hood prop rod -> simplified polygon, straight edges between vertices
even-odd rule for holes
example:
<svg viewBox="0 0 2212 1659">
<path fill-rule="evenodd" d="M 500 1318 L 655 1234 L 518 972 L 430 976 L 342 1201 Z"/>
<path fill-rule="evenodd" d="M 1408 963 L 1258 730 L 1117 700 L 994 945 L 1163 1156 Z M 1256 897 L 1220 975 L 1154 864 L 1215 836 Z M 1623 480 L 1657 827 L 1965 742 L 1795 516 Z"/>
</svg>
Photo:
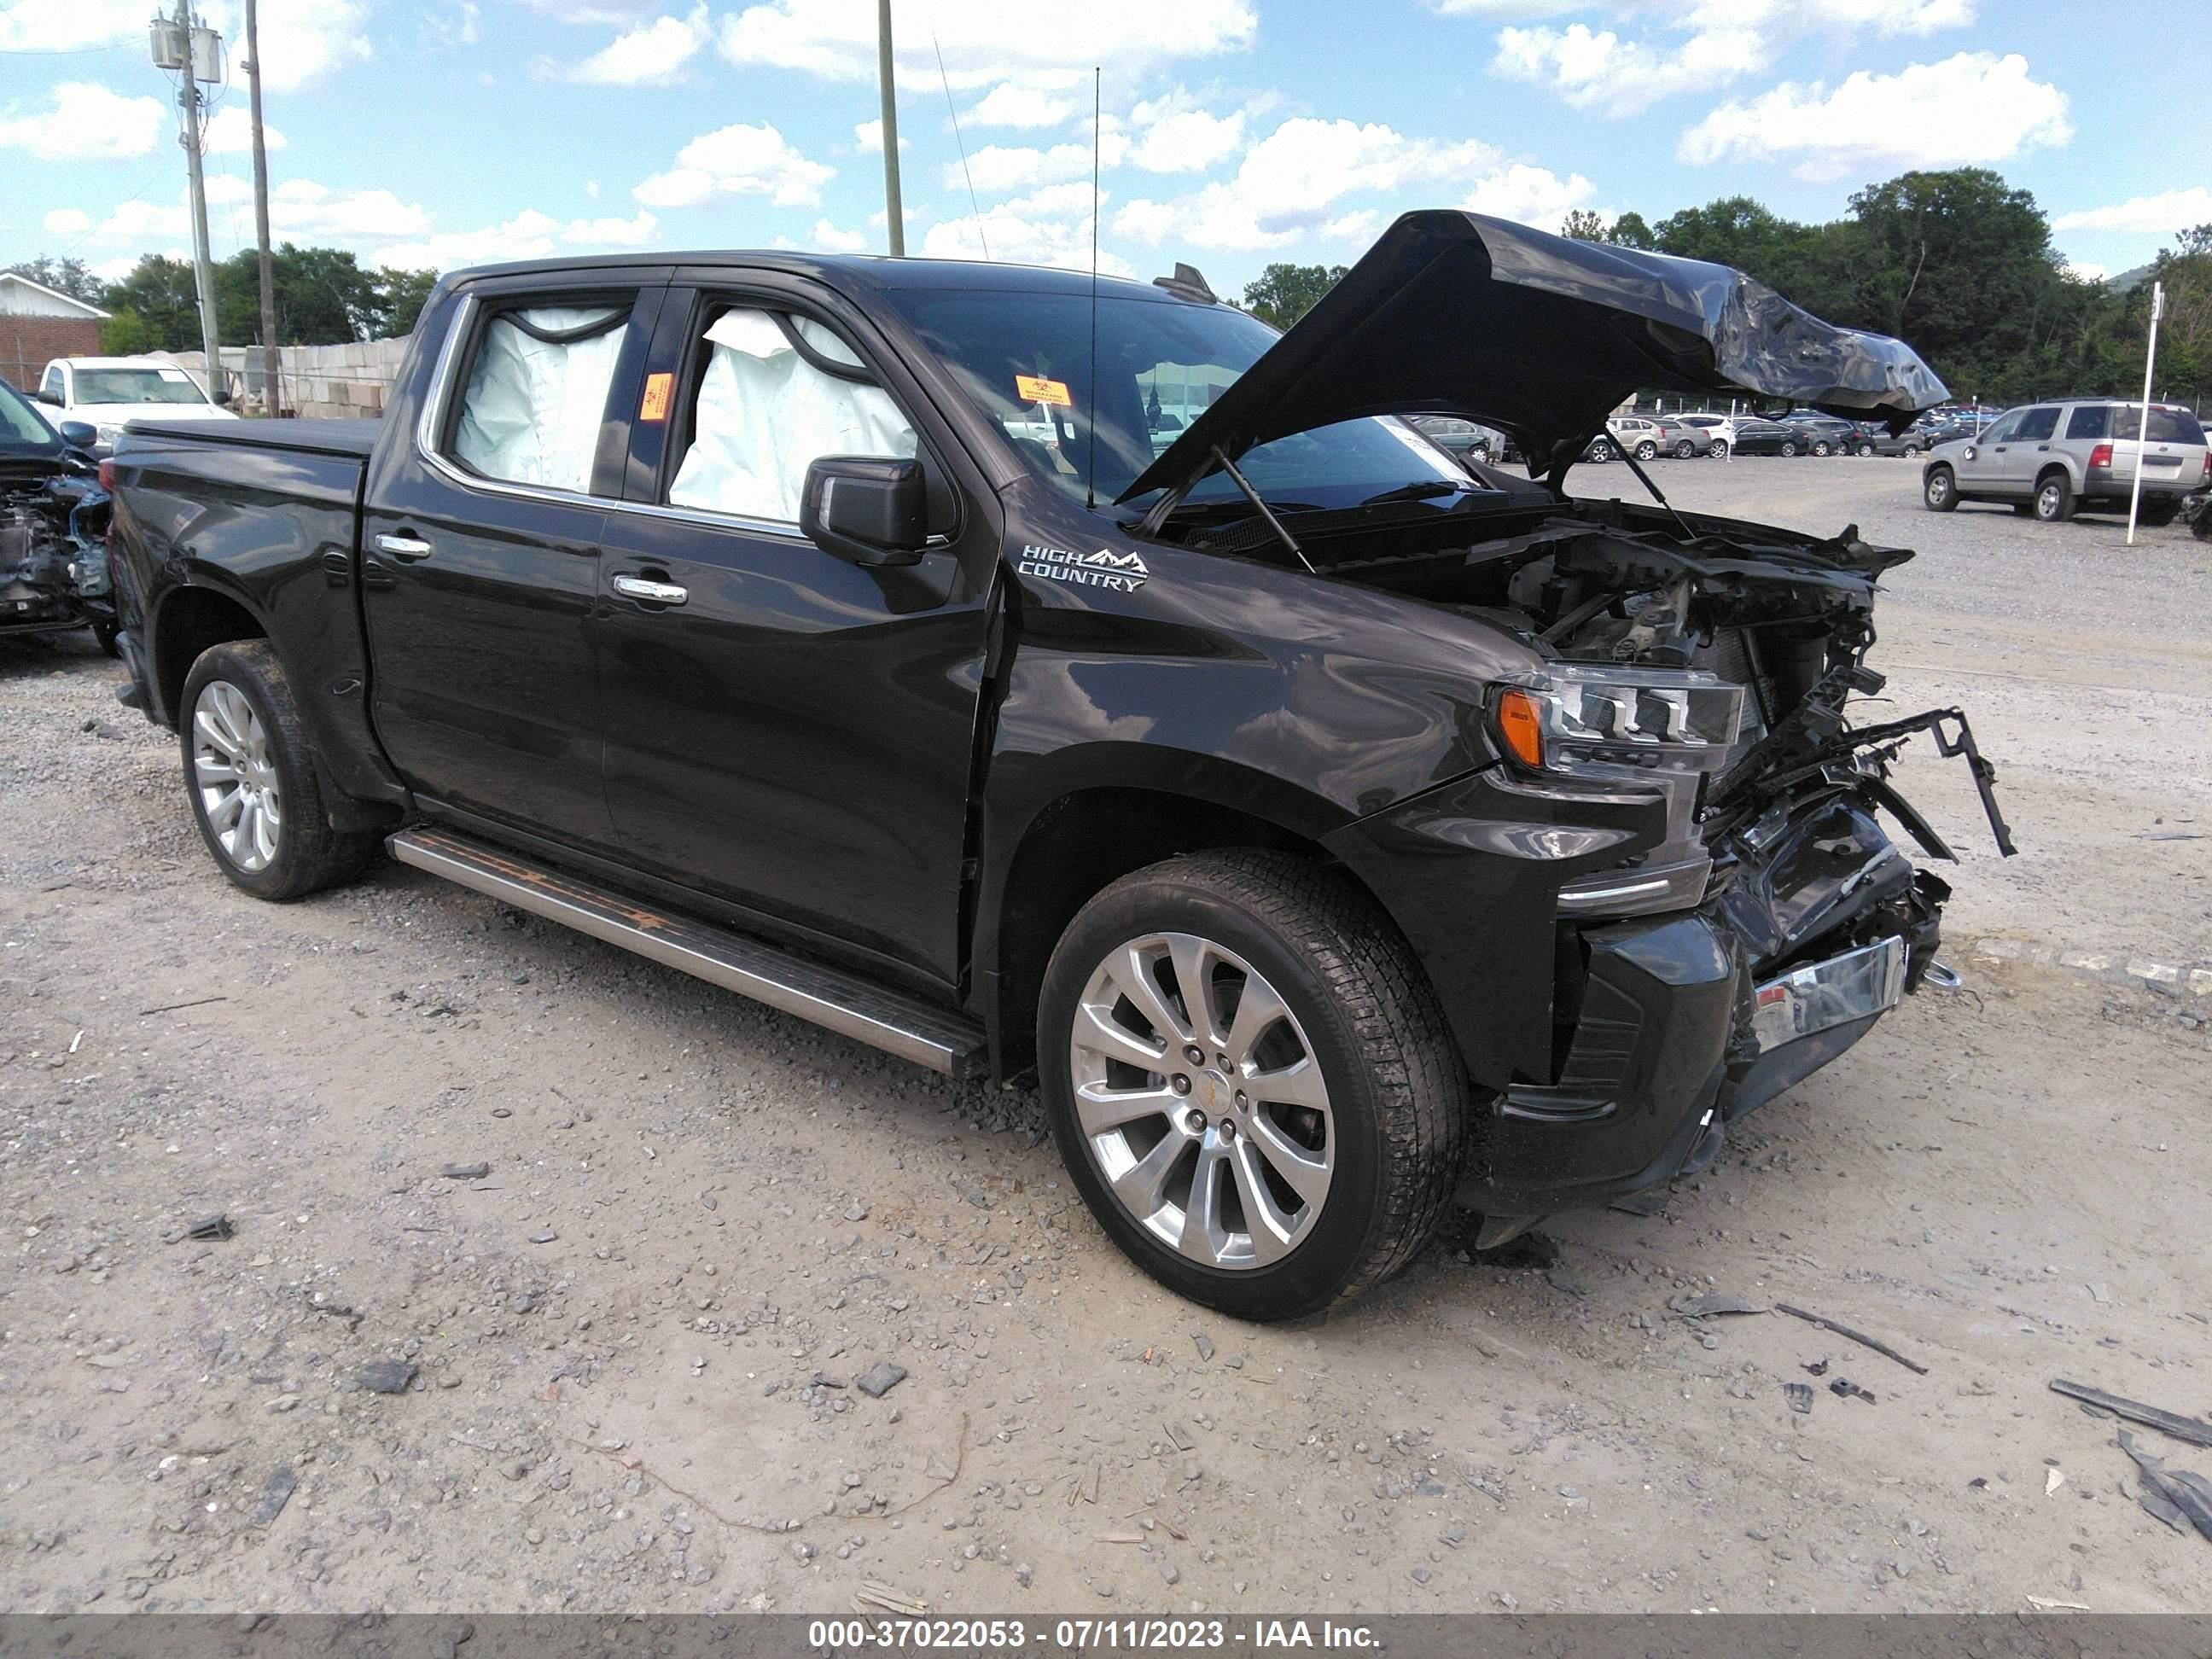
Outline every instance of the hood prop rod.
<svg viewBox="0 0 2212 1659">
<path fill-rule="evenodd" d="M 1635 474 L 1655 500 L 1679 526 L 1686 538 L 1694 541 L 1697 534 L 1668 501 L 1632 453 L 1608 434 L 1609 440 L 1622 459 Z"/>
<path fill-rule="evenodd" d="M 1212 450 L 1212 455 L 1283 544 L 1310 574 L 1318 574 L 1316 568 L 1304 552 L 1298 542 L 1218 445 Z"/>
</svg>

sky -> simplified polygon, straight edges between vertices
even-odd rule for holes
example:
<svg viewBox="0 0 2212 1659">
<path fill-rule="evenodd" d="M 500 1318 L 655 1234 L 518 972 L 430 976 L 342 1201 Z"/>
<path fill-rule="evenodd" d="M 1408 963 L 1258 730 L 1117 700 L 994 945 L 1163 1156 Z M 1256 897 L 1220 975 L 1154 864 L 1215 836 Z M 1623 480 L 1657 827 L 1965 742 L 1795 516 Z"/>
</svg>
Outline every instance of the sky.
<svg viewBox="0 0 2212 1659">
<path fill-rule="evenodd" d="M 1108 272 L 1151 277 L 1186 261 L 1231 295 L 1271 262 L 1349 263 L 1398 212 L 1455 204 L 1553 228 L 1570 209 L 1660 216 L 1726 195 L 1747 193 L 1794 219 L 1838 217 L 1859 186 L 1912 167 L 1986 166 L 2036 194 L 2066 258 L 2093 276 L 2140 265 L 2184 227 L 2212 220 L 2212 176 L 2198 122 L 2203 75 L 2184 52 L 2091 51 L 2071 0 L 894 0 L 899 123 L 908 253 L 1085 266 L 1091 258 L 1092 67 L 1101 70 L 1099 264 Z M 365 264 L 442 270 L 496 260 L 635 249 L 768 246 L 883 252 L 887 245 L 872 0 L 262 0 L 260 26 L 276 237 L 355 249 Z M 42 255 L 76 257 L 112 278 L 148 252 L 182 254 L 189 246 L 173 86 L 148 58 L 149 0 L 0 0 L 0 264 Z M 211 235 L 219 258 L 253 241 L 241 0 L 204 0 L 230 52 L 208 135 Z"/>
</svg>

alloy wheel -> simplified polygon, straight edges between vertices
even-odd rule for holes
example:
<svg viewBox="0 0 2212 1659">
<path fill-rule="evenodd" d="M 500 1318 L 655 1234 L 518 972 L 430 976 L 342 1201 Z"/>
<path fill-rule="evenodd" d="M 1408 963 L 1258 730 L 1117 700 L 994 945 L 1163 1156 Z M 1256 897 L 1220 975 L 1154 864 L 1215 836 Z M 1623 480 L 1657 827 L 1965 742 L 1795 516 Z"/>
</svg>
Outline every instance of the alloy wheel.
<svg viewBox="0 0 2212 1659">
<path fill-rule="evenodd" d="M 2039 492 L 2036 502 L 2036 510 L 2039 516 L 2048 521 L 2057 520 L 2064 496 L 2064 486 L 2056 481 L 2045 483 Z"/>
<path fill-rule="evenodd" d="M 280 848 L 283 817 L 279 778 L 270 751 L 268 730 L 244 692 L 228 681 L 216 679 L 204 685 L 195 702 L 192 720 L 194 784 L 208 823 L 226 858 L 240 871 L 252 874 L 269 867 Z"/>
<path fill-rule="evenodd" d="M 1068 1053 L 1074 1108 L 1086 1151 L 1123 1211 L 1169 1249 L 1207 1267 L 1249 1271 L 1280 1260 L 1308 1237 L 1323 1209 L 1335 1169 L 1336 1136 L 1328 1085 L 1315 1048 L 1282 995 L 1235 952 L 1195 934 L 1162 932 L 1132 939 L 1112 950 L 1090 975 L 1073 1022 Z"/>
</svg>

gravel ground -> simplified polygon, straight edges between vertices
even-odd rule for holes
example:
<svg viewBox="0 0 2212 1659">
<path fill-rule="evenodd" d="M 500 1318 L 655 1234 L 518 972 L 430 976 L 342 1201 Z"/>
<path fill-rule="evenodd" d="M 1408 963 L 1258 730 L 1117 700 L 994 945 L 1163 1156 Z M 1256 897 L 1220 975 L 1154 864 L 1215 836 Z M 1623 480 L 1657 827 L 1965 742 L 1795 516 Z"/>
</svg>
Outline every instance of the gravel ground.
<svg viewBox="0 0 2212 1659">
<path fill-rule="evenodd" d="M 1753 460 L 1668 465 L 1659 478 L 1684 503 L 1919 546 L 1894 581 L 1878 657 L 1903 710 L 1954 700 L 1970 708 L 2024 850 L 1996 860 L 1958 763 L 1913 756 L 1903 782 L 1962 852 L 1952 932 L 1967 990 L 1917 998 L 1844 1059 L 1751 1119 L 1716 1168 L 1665 1193 L 1658 1213 L 1577 1212 L 1487 1258 L 1448 1236 L 1404 1279 L 1326 1325 L 1242 1328 L 1176 1301 L 1126 1265 L 1071 1199 L 1029 1095 L 952 1087 L 836 1038 L 398 867 L 295 907 L 260 906 L 217 880 L 191 828 L 171 744 L 110 700 L 115 670 L 84 643 L 0 645 L 0 1215 L 14 1254 L 0 1279 L 0 1608 L 256 1610 L 845 1609 L 869 1580 L 937 1610 L 2008 1610 L 2039 1597 L 2107 1611 L 2212 1609 L 2212 1547 L 2145 1514 L 2113 1427 L 2045 1389 L 2064 1376 L 2192 1414 L 2212 1412 L 2203 1243 L 2212 1219 L 2212 1050 L 2185 969 L 2212 967 L 2205 842 L 2157 838 L 2212 829 L 2212 550 L 2166 530 L 2130 550 L 2106 522 L 2042 528 L 1990 510 L 1923 514 L 1909 463 Z M 1780 1313 L 1692 1318 L 1688 1297 L 1715 1291 L 1829 1313 L 1917 1358 L 1925 1375 Z M 2184 969 L 2172 986 L 2129 980 L 2131 956 Z M 2158 1442 L 2179 1465 L 2212 1472 L 2212 1454 Z M 221 1212 L 234 1237 L 183 1236 Z"/>
</svg>

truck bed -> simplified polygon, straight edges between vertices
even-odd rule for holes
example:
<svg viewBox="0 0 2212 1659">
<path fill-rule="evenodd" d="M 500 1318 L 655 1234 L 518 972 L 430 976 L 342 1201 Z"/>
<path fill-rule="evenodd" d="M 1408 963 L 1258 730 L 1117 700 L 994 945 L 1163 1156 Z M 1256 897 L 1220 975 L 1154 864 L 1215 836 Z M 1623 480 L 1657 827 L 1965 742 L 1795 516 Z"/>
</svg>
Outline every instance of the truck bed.
<svg viewBox="0 0 2212 1659">
<path fill-rule="evenodd" d="M 134 420 L 125 430 L 133 436 L 180 440 L 233 447 L 269 448 L 346 457 L 365 463 L 369 458 L 381 422 L 376 419 L 284 418 L 227 421 L 162 422 L 158 420 Z"/>
</svg>

